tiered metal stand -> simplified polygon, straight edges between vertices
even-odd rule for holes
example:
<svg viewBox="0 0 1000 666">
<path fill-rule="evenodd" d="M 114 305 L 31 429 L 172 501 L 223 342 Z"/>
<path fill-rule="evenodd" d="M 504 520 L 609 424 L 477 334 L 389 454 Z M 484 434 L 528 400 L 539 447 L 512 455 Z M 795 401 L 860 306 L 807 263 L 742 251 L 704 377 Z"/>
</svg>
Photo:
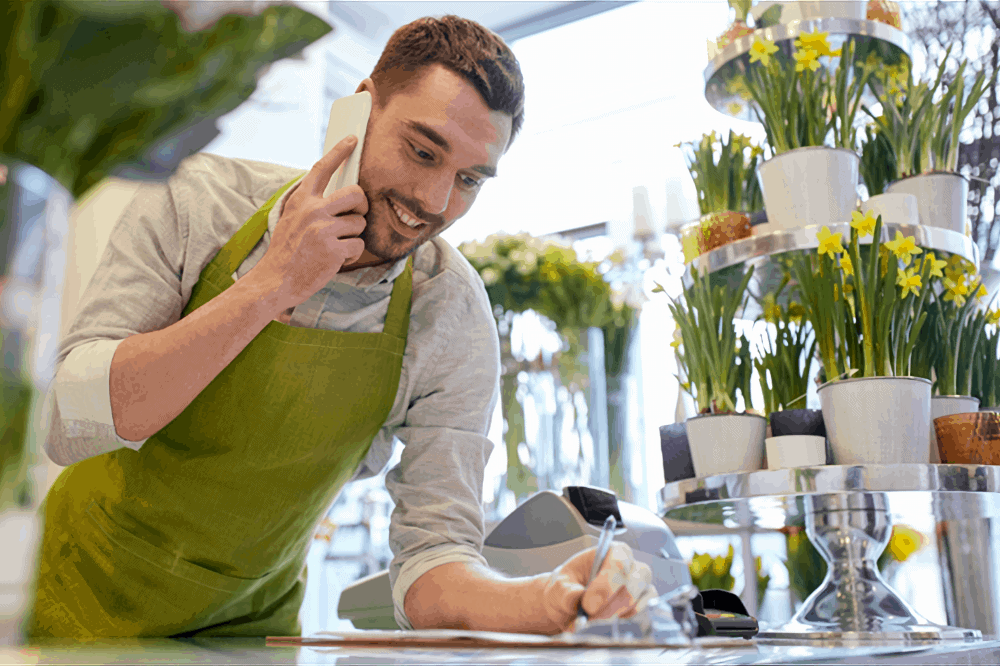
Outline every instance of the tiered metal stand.
<svg viewBox="0 0 1000 666">
<path fill-rule="evenodd" d="M 659 494 L 662 515 L 668 519 L 720 525 L 725 527 L 775 529 L 804 522 L 808 538 L 829 565 L 823 584 L 808 598 L 787 625 L 758 634 L 758 639 L 802 642 L 830 640 L 868 642 L 982 639 L 979 630 L 937 625 L 925 619 L 899 597 L 880 575 L 875 561 L 889 541 L 894 514 L 926 504 L 938 520 L 963 520 L 973 516 L 991 518 L 1000 516 L 1000 466 L 899 464 L 891 465 L 839 466 L 835 465 L 738 473 L 668 483 Z"/>
<path fill-rule="evenodd" d="M 826 466 L 736 473 L 669 483 L 660 491 L 661 511 L 665 519 L 720 525 L 726 528 L 773 529 L 804 523 L 807 536 L 829 565 L 825 581 L 804 603 L 788 625 L 759 633 L 758 639 L 777 642 L 844 641 L 872 642 L 982 639 L 980 630 L 932 624 L 903 601 L 880 576 L 876 563 L 891 534 L 894 505 L 910 509 L 922 501 L 939 521 L 1000 517 L 1000 467 L 965 465 L 904 465 Z M 777 26 L 737 39 L 712 60 L 705 71 L 706 98 L 718 111 L 746 120 L 758 120 L 739 84 L 749 65 L 749 48 L 758 34 L 775 41 L 788 58 L 795 37 L 803 33 L 827 32 L 834 49 L 852 39 L 862 62 L 872 56 L 885 67 L 909 60 L 909 41 L 904 33 L 882 23 L 844 19 L 815 19 Z M 738 282 L 746 265 L 754 265 L 751 307 L 737 315 L 747 320 L 760 311 L 758 301 L 777 286 L 784 271 L 780 257 L 783 253 L 817 248 L 817 225 L 791 230 L 773 231 L 725 245 L 698 257 L 688 265 L 713 274 L 713 280 Z M 965 235 L 938 227 L 887 224 L 881 241 L 893 239 L 897 231 L 914 238 L 917 247 L 959 255 L 979 266 L 979 248 Z M 830 231 L 850 238 L 850 225 L 830 225 Z"/>
</svg>

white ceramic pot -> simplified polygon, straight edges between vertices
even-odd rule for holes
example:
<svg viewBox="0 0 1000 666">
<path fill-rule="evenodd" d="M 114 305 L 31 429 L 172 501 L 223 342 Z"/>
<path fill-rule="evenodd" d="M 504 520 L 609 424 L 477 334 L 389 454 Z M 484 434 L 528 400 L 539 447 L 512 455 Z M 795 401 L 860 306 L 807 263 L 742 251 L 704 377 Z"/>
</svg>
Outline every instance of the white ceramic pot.
<svg viewBox="0 0 1000 666">
<path fill-rule="evenodd" d="M 755 21 L 767 10 L 777 4 L 782 4 L 780 23 L 785 24 L 793 21 L 817 18 L 850 18 L 860 20 L 866 19 L 867 13 L 867 0 L 855 1 L 823 0 L 803 1 L 788 0 L 784 2 L 760 1 L 752 8 L 751 13 Z"/>
<path fill-rule="evenodd" d="M 777 469 L 826 465 L 826 438 L 812 435 L 787 435 L 776 437 L 769 437 L 765 441 L 768 469 Z"/>
<path fill-rule="evenodd" d="M 979 399 L 971 396 L 933 396 L 931 402 L 930 444 L 929 459 L 930 464 L 940 464 L 941 462 L 934 425 L 934 418 L 955 414 L 975 412 L 979 411 Z"/>
<path fill-rule="evenodd" d="M 0 513 L 0 589 L 0 645 L 16 645 L 24 638 L 22 631 L 33 593 L 36 565 L 41 538 L 41 525 L 35 510 L 7 510 Z"/>
<path fill-rule="evenodd" d="M 885 193 L 872 196 L 860 205 L 861 213 L 867 213 L 870 209 L 876 216 L 881 215 L 884 224 L 918 225 L 919 221 L 918 201 L 915 195 L 903 193 Z"/>
<path fill-rule="evenodd" d="M 992 407 L 982 407 L 978 410 L 981 411 L 988 411 L 993 412 L 1000 413 L 1000 406 L 994 406 Z"/>
<path fill-rule="evenodd" d="M 887 188 L 887 193 L 901 193 L 914 195 L 917 199 L 919 220 L 921 225 L 939 227 L 970 235 L 968 208 L 969 181 L 961 174 L 942 172 L 932 173 L 908 177 L 890 184 Z"/>
<path fill-rule="evenodd" d="M 931 380 L 914 377 L 872 377 L 840 380 L 823 384 L 818 390 L 828 437 L 830 441 L 834 465 L 874 464 L 929 463 L 929 456 L 931 417 Z"/>
<path fill-rule="evenodd" d="M 851 211 L 856 209 L 860 159 L 854 151 L 841 148 L 817 147 L 797 148 L 771 158 L 758 166 L 757 175 L 761 188 L 768 221 L 777 230 L 794 229 L 809 225 L 829 225 L 851 221 Z"/>
<path fill-rule="evenodd" d="M 763 467 L 764 443 L 767 420 L 761 416 L 750 414 L 707 414 L 690 418 L 685 422 L 694 470 L 697 477 L 703 477 L 743 471 L 757 471 Z"/>
</svg>

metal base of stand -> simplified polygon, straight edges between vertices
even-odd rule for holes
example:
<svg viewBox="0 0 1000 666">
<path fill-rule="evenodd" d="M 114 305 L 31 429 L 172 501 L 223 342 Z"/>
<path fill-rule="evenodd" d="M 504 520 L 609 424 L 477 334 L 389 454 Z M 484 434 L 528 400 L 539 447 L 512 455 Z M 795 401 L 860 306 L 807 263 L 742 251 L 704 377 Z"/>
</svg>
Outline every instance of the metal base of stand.
<svg viewBox="0 0 1000 666">
<path fill-rule="evenodd" d="M 764 640 L 826 641 L 831 640 L 866 642 L 982 639 L 981 631 L 933 624 L 921 616 L 900 598 L 880 576 L 875 558 L 885 549 L 890 537 L 892 525 L 886 496 L 881 493 L 810 495 L 805 497 L 806 535 L 827 563 L 827 574 L 822 585 L 808 597 L 789 623 L 772 631 L 760 632 L 757 637 Z"/>
</svg>

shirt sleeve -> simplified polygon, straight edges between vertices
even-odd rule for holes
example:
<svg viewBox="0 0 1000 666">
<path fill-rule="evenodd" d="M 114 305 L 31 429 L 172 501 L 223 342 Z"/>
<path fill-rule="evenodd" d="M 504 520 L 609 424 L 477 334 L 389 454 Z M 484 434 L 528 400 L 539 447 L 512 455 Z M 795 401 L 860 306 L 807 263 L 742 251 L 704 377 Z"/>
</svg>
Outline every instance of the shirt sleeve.
<svg viewBox="0 0 1000 666">
<path fill-rule="evenodd" d="M 184 306 L 180 285 L 187 233 L 180 225 L 170 188 L 166 183 L 149 183 L 141 186 L 111 232 L 107 247 L 91 280 L 84 292 L 71 328 L 60 346 L 55 376 L 47 397 L 50 427 L 45 444 L 46 453 L 55 463 L 65 466 L 86 458 L 124 447 L 139 449 L 145 440 L 131 441 L 119 437 L 113 423 L 110 399 L 110 364 L 118 345 L 126 337 L 163 328 L 178 320 Z"/>
<path fill-rule="evenodd" d="M 434 359 L 417 395 L 408 408 L 404 424 L 394 434 L 405 444 L 399 464 L 386 474 L 386 487 L 396 506 L 390 520 L 390 546 L 394 555 L 390 570 L 395 619 L 401 628 L 413 629 L 403 609 L 408 588 L 424 573 L 442 564 L 459 561 L 487 563 L 481 554 L 485 529 L 482 499 L 485 467 L 495 445 L 486 437 L 499 393 L 499 342 L 484 290 L 483 294 L 469 294 L 465 302 L 451 303 L 452 318 L 442 322 L 442 330 L 446 332 L 439 355 Z"/>
</svg>

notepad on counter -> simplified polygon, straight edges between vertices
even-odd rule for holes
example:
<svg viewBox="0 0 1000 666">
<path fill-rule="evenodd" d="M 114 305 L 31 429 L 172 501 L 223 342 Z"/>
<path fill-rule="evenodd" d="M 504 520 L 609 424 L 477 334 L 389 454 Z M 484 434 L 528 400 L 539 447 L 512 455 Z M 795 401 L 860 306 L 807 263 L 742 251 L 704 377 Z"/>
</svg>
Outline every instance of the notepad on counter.
<svg viewBox="0 0 1000 666">
<path fill-rule="evenodd" d="M 267 637 L 267 646 L 341 647 L 443 647 L 566 648 L 594 647 L 604 648 L 679 648 L 749 647 L 752 643 L 743 639 L 713 638 L 696 639 L 691 643 L 665 643 L 652 640 L 638 640 L 631 637 L 617 640 L 602 636 L 590 636 L 567 633 L 552 636 L 496 632 L 457 630 L 382 631 L 367 631 L 333 632 L 322 631 L 310 636 Z"/>
</svg>

